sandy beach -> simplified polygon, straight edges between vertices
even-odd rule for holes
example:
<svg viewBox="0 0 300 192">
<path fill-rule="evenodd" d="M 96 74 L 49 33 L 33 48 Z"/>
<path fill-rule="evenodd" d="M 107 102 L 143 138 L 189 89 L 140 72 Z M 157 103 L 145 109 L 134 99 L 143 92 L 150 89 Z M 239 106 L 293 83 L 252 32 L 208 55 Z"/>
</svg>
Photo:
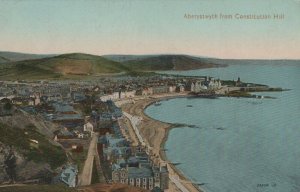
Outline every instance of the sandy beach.
<svg viewBox="0 0 300 192">
<path fill-rule="evenodd" d="M 164 145 L 168 137 L 168 133 L 171 129 L 175 127 L 173 124 L 165 123 L 151 118 L 144 113 L 144 109 L 148 106 L 158 101 L 167 99 L 171 98 L 182 97 L 188 97 L 187 93 L 178 93 L 174 94 L 167 94 L 159 95 L 148 97 L 138 97 L 133 100 L 131 99 L 126 101 L 118 102 L 117 101 L 117 105 L 121 106 L 122 110 L 134 116 L 142 117 L 138 126 L 140 133 L 144 140 L 147 145 L 150 146 L 154 154 L 160 157 L 161 162 L 168 162 L 164 149 Z M 192 184 L 176 167 L 168 163 L 169 172 L 171 177 L 170 186 L 169 191 L 177 191 L 204 192 L 204 190 L 199 189 L 197 185 Z M 173 184 L 177 181 L 177 185 Z M 182 185 L 181 189 L 178 188 Z"/>
</svg>

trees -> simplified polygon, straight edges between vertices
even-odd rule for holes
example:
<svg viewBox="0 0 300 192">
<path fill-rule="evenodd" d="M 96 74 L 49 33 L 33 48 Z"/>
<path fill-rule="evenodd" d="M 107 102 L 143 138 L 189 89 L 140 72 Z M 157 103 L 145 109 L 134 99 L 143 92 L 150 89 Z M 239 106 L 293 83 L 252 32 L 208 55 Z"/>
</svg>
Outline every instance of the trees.
<svg viewBox="0 0 300 192">
<path fill-rule="evenodd" d="M 4 106 L 3 107 L 6 111 L 10 111 L 12 109 L 12 105 L 10 101 L 9 102 L 5 102 Z"/>
</svg>

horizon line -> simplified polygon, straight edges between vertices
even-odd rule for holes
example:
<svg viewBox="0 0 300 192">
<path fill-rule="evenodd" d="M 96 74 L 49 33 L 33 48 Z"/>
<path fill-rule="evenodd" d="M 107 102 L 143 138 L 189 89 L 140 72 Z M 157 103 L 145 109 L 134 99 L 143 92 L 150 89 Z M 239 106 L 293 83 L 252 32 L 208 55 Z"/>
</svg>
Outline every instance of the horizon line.
<svg viewBox="0 0 300 192">
<path fill-rule="evenodd" d="M 173 55 L 182 55 L 196 57 L 210 59 L 230 60 L 298 60 L 296 61 L 300 60 L 300 58 L 225 58 L 210 56 L 197 55 L 184 53 L 152 53 L 134 54 L 130 53 L 124 54 L 125 53 L 120 54 L 116 53 L 100 54 L 89 53 L 77 51 L 72 52 L 56 53 L 40 53 L 26 52 L 20 51 L 22 52 L 14 51 L 6 51 L 0 50 L 0 52 L 15 53 L 19 54 L 44 55 L 55 55 L 74 54 L 85 54 L 97 56 L 102 56 L 100 57 L 107 56 L 146 56 Z"/>
</svg>

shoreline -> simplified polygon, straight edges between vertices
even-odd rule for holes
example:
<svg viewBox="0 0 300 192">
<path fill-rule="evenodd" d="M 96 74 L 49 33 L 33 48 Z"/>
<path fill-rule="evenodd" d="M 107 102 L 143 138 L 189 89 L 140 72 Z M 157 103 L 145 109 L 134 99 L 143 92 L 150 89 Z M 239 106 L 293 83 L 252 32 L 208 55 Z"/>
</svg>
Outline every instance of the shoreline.
<svg viewBox="0 0 300 192">
<path fill-rule="evenodd" d="M 121 108 L 126 112 L 132 115 L 139 116 L 143 118 L 143 120 L 139 126 L 141 134 L 149 146 L 151 146 L 155 154 L 159 155 L 162 162 L 166 162 L 170 162 L 166 155 L 165 148 L 165 144 L 168 138 L 170 130 L 174 128 L 178 127 L 178 125 L 170 123 L 163 122 L 152 118 L 145 113 L 146 108 L 158 101 L 162 101 L 170 99 L 192 97 L 188 93 L 184 92 L 186 93 L 180 94 L 156 95 L 151 97 L 143 98 L 135 98 L 133 103 L 127 103 L 121 104 Z M 192 181 L 184 175 L 184 173 L 177 168 L 172 163 L 168 163 L 169 169 L 169 174 L 174 175 L 175 178 L 180 178 L 179 182 L 189 191 L 196 192 L 206 192 L 199 185 L 192 183 Z M 154 135 L 150 133 L 154 131 Z"/>
<path fill-rule="evenodd" d="M 187 178 L 184 173 L 171 163 L 167 157 L 166 152 L 165 145 L 169 136 L 170 129 L 186 126 L 185 127 L 193 126 L 194 125 L 179 124 L 169 123 L 158 120 L 151 117 L 144 113 L 148 106 L 155 104 L 154 103 L 166 100 L 178 98 L 193 98 L 198 97 L 190 94 L 188 92 L 182 92 L 184 93 L 179 93 L 163 94 L 153 95 L 146 97 L 143 96 L 117 101 L 122 110 L 134 116 L 140 117 L 143 119 L 138 126 L 142 137 L 148 146 L 150 146 L 153 152 L 159 157 L 161 162 L 167 163 L 169 168 L 172 173 L 168 175 L 175 175 L 172 182 L 170 177 L 170 185 L 176 185 L 176 189 L 180 188 L 174 183 L 174 179 L 187 189 L 188 191 L 197 192 L 205 192 L 201 185 L 202 184 L 193 183 L 191 179 Z M 233 96 L 233 98 L 249 98 L 244 96 Z M 180 191 L 186 191 L 185 189 Z"/>
</svg>

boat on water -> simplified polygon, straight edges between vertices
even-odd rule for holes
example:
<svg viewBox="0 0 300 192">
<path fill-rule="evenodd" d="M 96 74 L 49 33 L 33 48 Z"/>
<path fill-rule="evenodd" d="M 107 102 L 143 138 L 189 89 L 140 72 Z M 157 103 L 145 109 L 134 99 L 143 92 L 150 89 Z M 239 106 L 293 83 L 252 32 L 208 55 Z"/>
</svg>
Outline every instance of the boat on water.
<svg viewBox="0 0 300 192">
<path fill-rule="evenodd" d="M 262 99 L 264 99 L 264 96 L 260 95 L 256 95 L 255 98 Z"/>
<path fill-rule="evenodd" d="M 191 105 L 187 105 L 187 107 L 194 107 Z"/>
<path fill-rule="evenodd" d="M 157 102 L 154 103 L 155 106 L 160 106 L 161 104 L 161 103 L 157 101 Z"/>
</svg>

